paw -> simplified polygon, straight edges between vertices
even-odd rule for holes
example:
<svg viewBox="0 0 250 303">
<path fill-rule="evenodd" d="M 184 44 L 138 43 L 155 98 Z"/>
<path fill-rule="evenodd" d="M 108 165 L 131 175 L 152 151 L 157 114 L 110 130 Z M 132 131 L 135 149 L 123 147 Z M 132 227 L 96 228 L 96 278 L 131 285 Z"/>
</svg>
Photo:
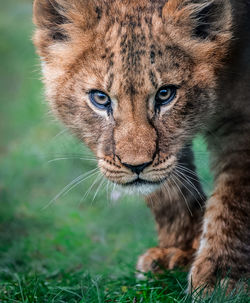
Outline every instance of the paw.
<svg viewBox="0 0 250 303">
<path fill-rule="evenodd" d="M 237 276 L 237 270 L 232 272 L 229 270 L 225 270 L 225 266 L 221 264 L 217 261 L 212 258 L 202 257 L 204 258 L 197 258 L 197 259 L 192 266 L 189 277 L 189 292 L 197 292 L 197 293 L 201 292 L 203 296 L 208 295 L 212 293 L 217 287 L 224 289 L 225 293 L 230 293 L 232 290 L 243 289 L 247 288 L 247 284 L 242 280 L 241 282 L 240 271 Z M 226 266 L 228 269 L 231 266 Z"/>
<path fill-rule="evenodd" d="M 196 260 L 192 266 L 189 276 L 189 292 L 196 291 L 201 291 L 206 288 L 206 292 L 208 292 L 212 291 L 213 287 L 216 283 L 216 276 L 214 273 L 214 265 L 211 259 L 207 259 L 203 258 L 205 259 L 200 259 Z"/>
<path fill-rule="evenodd" d="M 144 254 L 139 257 L 138 260 L 136 269 L 137 269 L 139 273 L 136 278 L 142 279 L 146 277 L 142 274 L 147 272 L 158 273 L 163 273 L 165 269 L 171 270 L 177 267 L 186 267 L 191 264 L 194 254 L 195 250 L 193 249 L 186 251 L 176 248 L 156 248 L 158 247 L 150 249 Z"/>
</svg>

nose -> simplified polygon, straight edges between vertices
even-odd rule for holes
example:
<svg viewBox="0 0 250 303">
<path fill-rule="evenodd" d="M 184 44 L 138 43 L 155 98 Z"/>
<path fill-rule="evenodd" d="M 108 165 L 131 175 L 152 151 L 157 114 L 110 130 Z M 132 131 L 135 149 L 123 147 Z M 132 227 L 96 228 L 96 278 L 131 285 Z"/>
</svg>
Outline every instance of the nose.
<svg viewBox="0 0 250 303">
<path fill-rule="evenodd" d="M 138 174 L 138 175 L 148 166 L 153 162 L 146 162 L 148 163 L 144 163 L 139 165 L 134 166 L 136 165 L 131 165 L 126 163 L 122 163 L 125 167 L 129 168 L 132 172 Z"/>
</svg>

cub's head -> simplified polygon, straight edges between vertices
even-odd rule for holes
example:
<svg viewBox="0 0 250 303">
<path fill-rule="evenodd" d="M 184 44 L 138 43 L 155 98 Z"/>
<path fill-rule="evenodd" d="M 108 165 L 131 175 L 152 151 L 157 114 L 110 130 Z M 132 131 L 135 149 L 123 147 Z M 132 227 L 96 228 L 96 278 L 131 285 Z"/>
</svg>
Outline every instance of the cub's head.
<svg viewBox="0 0 250 303">
<path fill-rule="evenodd" d="M 230 1 L 224 0 L 143 0 L 34 0 L 34 21 L 37 27 L 34 41 L 41 59 L 47 97 L 55 114 L 91 148 L 97 157 L 100 169 L 108 179 L 124 186 L 150 184 L 159 184 L 168 178 L 175 166 L 183 148 L 203 126 L 205 122 L 212 114 L 216 106 L 216 94 L 217 76 L 225 58 L 231 37 L 231 25 L 232 21 Z"/>
</svg>

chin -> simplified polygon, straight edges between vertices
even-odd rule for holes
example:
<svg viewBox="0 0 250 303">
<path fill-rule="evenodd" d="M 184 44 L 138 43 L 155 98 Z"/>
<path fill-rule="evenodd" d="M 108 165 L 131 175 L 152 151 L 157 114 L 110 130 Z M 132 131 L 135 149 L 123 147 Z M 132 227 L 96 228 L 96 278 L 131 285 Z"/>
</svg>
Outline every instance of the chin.
<svg viewBox="0 0 250 303">
<path fill-rule="evenodd" d="M 152 193 L 158 189 L 162 184 L 165 180 L 159 182 L 155 182 L 143 180 L 142 179 L 138 179 L 132 182 L 120 185 L 119 187 L 121 190 L 123 192 L 130 195 L 136 194 L 143 195 L 148 195 Z"/>
</svg>

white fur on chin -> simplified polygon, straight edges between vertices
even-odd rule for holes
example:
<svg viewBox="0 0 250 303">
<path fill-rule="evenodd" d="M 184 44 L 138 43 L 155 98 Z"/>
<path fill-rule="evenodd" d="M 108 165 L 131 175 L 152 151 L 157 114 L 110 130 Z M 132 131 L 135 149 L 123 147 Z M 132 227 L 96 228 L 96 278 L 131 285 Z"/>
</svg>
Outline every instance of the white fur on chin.
<svg viewBox="0 0 250 303">
<path fill-rule="evenodd" d="M 139 194 L 140 195 L 148 195 L 152 193 L 157 190 L 160 186 L 159 184 L 142 184 L 140 185 L 134 185 L 123 187 L 125 186 L 119 186 L 119 189 L 123 192 L 129 195 Z"/>
</svg>

